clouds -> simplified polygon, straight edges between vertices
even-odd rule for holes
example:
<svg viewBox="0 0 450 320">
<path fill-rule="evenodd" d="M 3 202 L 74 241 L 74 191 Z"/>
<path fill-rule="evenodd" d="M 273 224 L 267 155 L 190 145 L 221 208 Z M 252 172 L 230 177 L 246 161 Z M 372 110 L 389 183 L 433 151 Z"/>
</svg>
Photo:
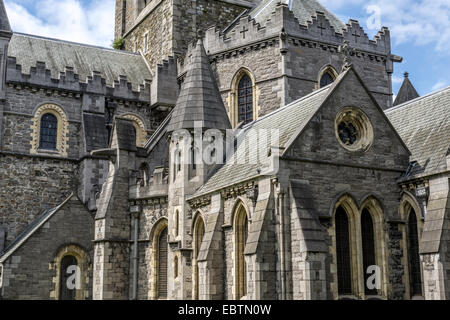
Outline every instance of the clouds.
<svg viewBox="0 0 450 320">
<path fill-rule="evenodd" d="M 332 10 L 343 10 L 353 5 L 365 9 L 370 6 L 376 6 L 380 9 L 381 17 L 381 24 L 390 28 L 393 41 L 395 45 L 410 43 L 416 46 L 431 45 L 436 52 L 443 54 L 450 52 L 450 0 L 444 0 L 360 0 L 320 0 L 323 4 Z M 370 14 L 364 13 L 365 20 L 359 22 L 366 26 Z"/>
<path fill-rule="evenodd" d="M 41 0 L 37 1 L 23 0 L 6 0 L 5 4 L 13 31 L 27 33 L 89 44 L 109 47 L 114 37 L 114 0 L 95 0 L 91 1 L 71 0 Z"/>
<path fill-rule="evenodd" d="M 439 81 L 432 87 L 432 91 L 436 91 L 444 88 L 448 86 L 448 82 L 446 81 Z"/>
</svg>

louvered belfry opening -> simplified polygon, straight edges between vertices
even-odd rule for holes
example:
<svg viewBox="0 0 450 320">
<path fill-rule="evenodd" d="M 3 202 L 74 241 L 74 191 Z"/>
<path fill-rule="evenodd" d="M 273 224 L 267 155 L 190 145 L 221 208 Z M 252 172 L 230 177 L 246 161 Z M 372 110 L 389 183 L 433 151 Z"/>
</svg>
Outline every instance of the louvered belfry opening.
<svg viewBox="0 0 450 320">
<path fill-rule="evenodd" d="M 367 273 L 369 267 L 376 265 L 375 241 L 375 237 L 374 226 L 372 217 L 370 213 L 367 209 L 362 210 L 361 223 L 362 246 L 363 252 L 363 264 L 365 295 L 377 295 L 378 293 L 376 288 L 371 289 L 368 287 L 367 280 L 374 273 Z"/>
<path fill-rule="evenodd" d="M 168 265 L 168 229 L 166 226 L 161 233 L 158 240 L 158 276 L 157 281 L 158 295 L 158 299 L 167 299 L 167 284 L 168 280 L 167 277 L 168 271 L 167 273 Z"/>
<path fill-rule="evenodd" d="M 247 74 L 242 77 L 239 83 L 238 88 L 238 123 L 243 122 L 246 124 L 253 121 L 253 86 L 251 78 Z"/>
<path fill-rule="evenodd" d="M 65 255 L 61 261 L 60 266 L 60 291 L 59 300 L 76 300 L 76 287 L 73 286 L 76 285 L 76 278 L 77 277 L 73 278 L 74 273 L 73 269 L 67 270 L 72 266 L 78 266 L 78 263 L 76 259 L 73 255 Z M 71 279 L 68 278 L 72 277 Z"/>
<path fill-rule="evenodd" d="M 408 249 L 409 271 L 410 291 L 412 296 L 418 295 L 422 295 L 422 281 L 420 264 L 419 245 L 418 231 L 417 220 L 415 210 L 411 209 L 408 220 L 407 234 L 408 236 Z"/>
<path fill-rule="evenodd" d="M 47 150 L 57 150 L 57 136 L 58 122 L 56 116 L 50 113 L 46 113 L 48 114 L 43 115 L 41 119 L 40 128 L 40 143 L 39 148 Z"/>
<path fill-rule="evenodd" d="M 352 294 L 351 269 L 350 242 L 349 225 L 349 221 L 347 213 L 344 208 L 338 207 L 335 215 L 336 241 L 337 268 L 338 282 L 338 295 L 347 295 Z"/>
</svg>

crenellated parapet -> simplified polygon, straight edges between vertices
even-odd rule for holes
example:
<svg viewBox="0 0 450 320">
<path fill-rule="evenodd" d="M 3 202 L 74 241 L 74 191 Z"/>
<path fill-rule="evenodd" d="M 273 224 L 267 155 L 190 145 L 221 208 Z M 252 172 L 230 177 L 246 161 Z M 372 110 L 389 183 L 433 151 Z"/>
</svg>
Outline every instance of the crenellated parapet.
<svg viewBox="0 0 450 320">
<path fill-rule="evenodd" d="M 208 54 L 217 57 L 226 57 L 250 50 L 258 50 L 273 41 L 277 42 L 283 29 L 289 44 L 305 46 L 333 52 L 337 52 L 339 46 L 347 42 L 355 51 L 358 58 L 366 55 L 373 60 L 386 61 L 386 56 L 389 60 L 391 54 L 390 37 L 390 30 L 384 26 L 371 40 L 357 20 L 351 20 L 340 29 L 334 27 L 325 14 L 319 11 L 304 23 L 300 22 L 287 4 L 280 3 L 268 17 L 265 23 L 261 25 L 248 13 L 242 16 L 224 31 L 213 28 L 207 29 L 205 37 L 205 44 Z"/>
<path fill-rule="evenodd" d="M 144 103 L 150 103 L 150 93 L 151 81 L 147 80 L 139 86 L 139 90 L 133 90 L 132 85 L 128 80 L 126 76 L 121 76 L 114 82 L 112 86 L 107 85 L 106 80 L 99 72 L 94 71 L 91 76 L 87 77 L 86 82 L 81 81 L 79 75 L 75 73 L 73 67 L 66 67 L 64 72 L 60 72 L 58 79 L 51 76 L 51 70 L 47 69 L 45 63 L 37 61 L 35 66 L 30 68 L 30 74 L 23 73 L 21 64 L 17 64 L 15 57 L 8 57 L 7 66 L 7 75 L 6 82 L 14 85 L 44 88 L 49 90 L 66 91 L 76 94 L 93 94 L 105 96 L 110 99 L 129 100 Z"/>
<path fill-rule="evenodd" d="M 179 87 L 177 83 L 177 63 L 173 56 L 169 56 L 168 59 L 162 61 L 162 63 L 157 65 L 154 71 L 154 75 L 153 80 L 151 83 L 151 103 L 152 107 L 163 106 L 168 106 L 172 107 L 176 104 L 176 100 L 178 96 L 179 91 Z"/>
<path fill-rule="evenodd" d="M 141 175 L 139 171 L 134 172 L 130 177 L 129 199 L 134 200 L 140 200 L 152 198 L 167 197 L 168 193 L 168 168 L 159 167 L 154 170 L 153 174 L 149 180 L 147 181 L 145 177 Z"/>
</svg>

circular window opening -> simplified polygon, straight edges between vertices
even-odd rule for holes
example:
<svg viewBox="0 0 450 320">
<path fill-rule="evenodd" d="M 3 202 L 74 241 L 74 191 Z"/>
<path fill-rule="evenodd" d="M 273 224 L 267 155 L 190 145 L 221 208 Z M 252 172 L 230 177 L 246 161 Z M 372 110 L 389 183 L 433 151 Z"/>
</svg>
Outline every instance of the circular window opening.
<svg viewBox="0 0 450 320">
<path fill-rule="evenodd" d="M 366 114 L 361 111 L 359 108 L 348 107 L 341 110 L 336 119 L 336 136 L 341 146 L 350 151 L 366 151 L 371 147 L 374 137 L 372 124 Z"/>
</svg>

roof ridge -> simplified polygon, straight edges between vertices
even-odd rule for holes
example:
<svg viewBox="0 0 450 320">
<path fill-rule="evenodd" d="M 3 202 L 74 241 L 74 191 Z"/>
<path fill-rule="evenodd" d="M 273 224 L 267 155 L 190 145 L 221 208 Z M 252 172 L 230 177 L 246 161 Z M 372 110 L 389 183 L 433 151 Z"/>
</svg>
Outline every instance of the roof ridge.
<svg viewBox="0 0 450 320">
<path fill-rule="evenodd" d="M 87 44 L 76 42 L 65 40 L 53 38 L 37 35 L 30 34 L 19 32 L 13 32 L 13 35 L 18 35 L 28 37 L 45 40 L 62 43 L 76 45 L 78 46 L 91 48 L 104 50 L 116 53 L 123 54 L 138 56 L 142 57 L 139 53 L 135 53 L 130 51 L 118 50 L 111 48 L 100 46 Z"/>
<path fill-rule="evenodd" d="M 386 114 L 401 108 L 413 103 L 414 103 L 423 99 L 430 98 L 430 97 L 444 92 L 448 90 L 450 90 L 450 86 L 448 86 L 446 87 L 433 92 L 429 93 L 425 95 L 403 103 L 399 105 L 393 107 L 386 110 L 385 111 Z"/>
<path fill-rule="evenodd" d="M 288 104 L 277 109 L 261 117 L 260 117 L 253 121 L 242 127 L 243 130 L 253 126 L 254 125 L 259 122 L 275 114 L 293 106 L 293 105 L 301 102 L 314 96 L 327 89 L 333 85 L 333 83 L 310 93 L 309 94 L 298 99 L 293 101 Z"/>
</svg>

